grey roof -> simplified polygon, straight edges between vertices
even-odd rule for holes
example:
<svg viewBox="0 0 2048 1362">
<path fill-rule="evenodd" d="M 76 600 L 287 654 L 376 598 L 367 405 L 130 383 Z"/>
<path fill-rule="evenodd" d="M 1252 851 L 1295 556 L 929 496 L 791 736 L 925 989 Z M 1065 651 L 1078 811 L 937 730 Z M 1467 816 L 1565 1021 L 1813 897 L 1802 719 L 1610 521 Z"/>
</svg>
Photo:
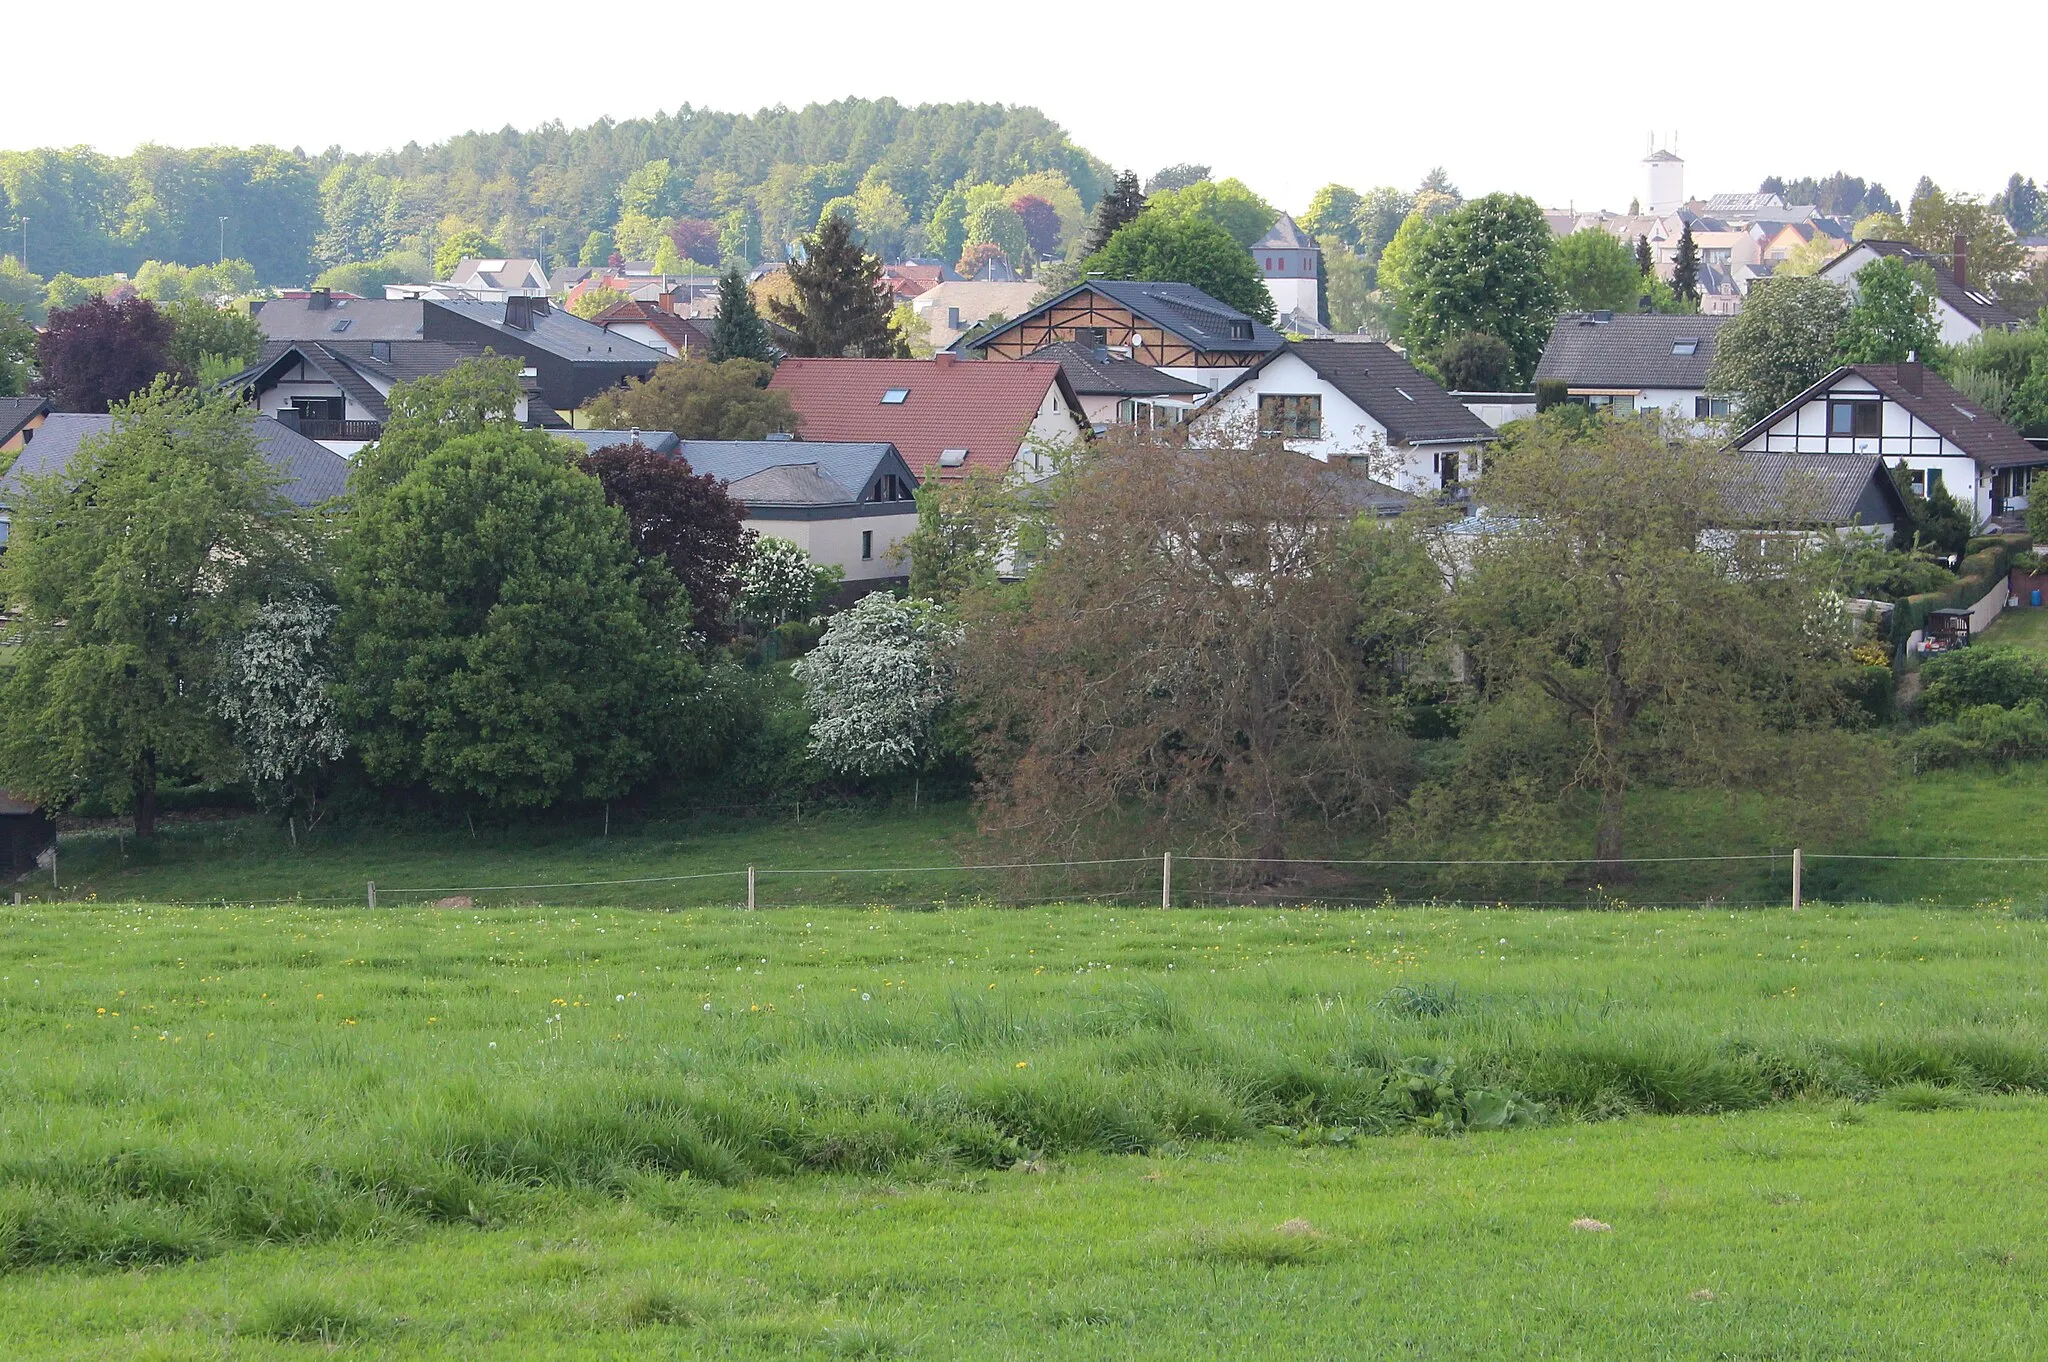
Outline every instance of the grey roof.
<svg viewBox="0 0 2048 1362">
<path fill-rule="evenodd" d="M 2008 425 L 1953 388 L 1922 363 L 1899 364 L 1859 364 L 1841 367 L 1738 434 L 1732 442 L 1739 447 L 1767 434 L 1770 428 L 1796 409 L 1835 389 L 1844 377 L 1852 374 L 1868 382 L 1884 400 L 1896 403 L 1985 468 L 2048 466 L 2048 452 L 2036 447 Z"/>
<path fill-rule="evenodd" d="M 560 437 L 580 443 L 589 452 L 620 445 L 639 444 L 655 453 L 672 455 L 678 452 L 681 442 L 673 432 L 665 430 L 565 429 L 556 432 Z"/>
<path fill-rule="evenodd" d="M 1286 348 L 1387 429 L 1390 440 L 1398 444 L 1450 442 L 1485 442 L 1497 439 L 1497 432 L 1412 365 L 1405 357 L 1383 343 L 1334 340 L 1296 340 Z"/>
<path fill-rule="evenodd" d="M 1874 455 L 1855 455 L 1744 451 L 1737 454 L 1736 482 L 1724 489 L 1727 511 L 1740 524 L 1774 523 L 1832 527 L 1895 524 L 1907 517 L 1904 503 L 1881 458 Z"/>
<path fill-rule="evenodd" d="M 663 352 L 612 333 L 562 308 L 533 309 L 531 329 L 516 329 L 504 325 L 508 303 L 465 298 L 429 299 L 423 304 L 461 315 L 501 333 L 509 344 L 543 350 L 570 361 L 603 360 L 657 364 L 669 358 Z"/>
<path fill-rule="evenodd" d="M 1161 283 L 1090 278 L 979 337 L 962 348 L 981 350 L 991 341 L 1085 290 L 1097 291 L 1135 315 L 1163 328 L 1203 352 L 1245 354 L 1249 360 L 1283 348 L 1286 339 L 1269 327 L 1192 286 L 1175 282 Z M 1232 324 L 1239 324 L 1249 334 L 1232 337 Z"/>
<path fill-rule="evenodd" d="M 485 345 L 431 340 L 374 341 L 370 340 L 272 340 L 267 340 L 256 364 L 231 381 L 241 386 L 261 385 L 268 375 L 285 364 L 300 360 L 327 376 L 374 419 L 383 421 L 389 414 L 386 399 L 373 378 L 390 385 L 445 373 L 466 361 L 484 356 Z M 389 358 L 380 357 L 372 346 L 386 346 Z M 531 379 L 522 384 L 531 389 Z"/>
<path fill-rule="evenodd" d="M 1250 247 L 1254 253 L 1264 249 L 1315 249 L 1315 244 L 1298 226 L 1289 214 L 1281 212 L 1264 236 Z"/>
<path fill-rule="evenodd" d="M 788 440 L 736 441 L 684 440 L 678 451 L 696 473 L 712 475 L 730 484 L 734 493 L 751 506 L 795 505 L 810 506 L 859 503 L 876 476 L 889 471 L 914 486 L 917 480 L 892 443 Z"/>
<path fill-rule="evenodd" d="M 345 489 L 350 462 L 271 417 L 257 416 L 254 422 L 256 439 L 264 461 L 283 478 L 280 492 L 296 506 L 310 507 L 332 499 Z M 0 504 L 12 505 L 23 490 L 23 478 L 59 474 L 68 468 L 84 440 L 113 432 L 113 415 L 58 413 L 48 417 L 5 476 L 0 478 Z"/>
<path fill-rule="evenodd" d="M 278 298 L 257 304 L 252 315 L 267 337 L 276 340 L 420 340 L 423 334 L 425 304 L 419 299 L 334 299 L 319 307 L 320 298 Z"/>
<path fill-rule="evenodd" d="M 49 409 L 48 399 L 35 396 L 20 397 L 0 397 L 0 443 L 4 443 L 18 433 L 24 425 L 38 414 Z"/>
<path fill-rule="evenodd" d="M 2023 325 L 2021 318 L 1978 287 L 1966 288 L 1958 282 L 1948 259 L 1909 243 L 1878 239 L 1869 239 L 1855 244 L 1882 258 L 1894 258 L 1927 265 L 1933 273 L 1941 300 L 1981 329 L 2016 329 Z M 1836 265 L 1856 249 L 1852 247 L 1822 270 L 1823 275 L 1832 276 Z"/>
<path fill-rule="evenodd" d="M 1121 355 L 1077 341 L 1062 341 L 1033 352 L 1026 359 L 1059 362 L 1076 394 L 1131 396 L 1205 396 L 1209 389 Z"/>
<path fill-rule="evenodd" d="M 1718 329 L 1730 319 L 1720 316 L 1628 313 L 1568 313 L 1557 320 L 1534 376 L 1538 380 L 1559 380 L 1576 387 L 1704 389 Z M 1674 352 L 1685 339 L 1699 342 L 1691 356 Z"/>
</svg>

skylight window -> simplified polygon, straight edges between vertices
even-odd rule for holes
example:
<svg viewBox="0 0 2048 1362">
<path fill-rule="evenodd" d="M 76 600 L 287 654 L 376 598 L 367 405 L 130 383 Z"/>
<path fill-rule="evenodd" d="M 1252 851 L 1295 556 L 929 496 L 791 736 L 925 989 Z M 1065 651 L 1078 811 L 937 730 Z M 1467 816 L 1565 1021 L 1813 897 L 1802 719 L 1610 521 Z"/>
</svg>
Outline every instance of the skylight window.
<svg viewBox="0 0 2048 1362">
<path fill-rule="evenodd" d="M 1404 389 L 1397 386 L 1396 391 L 1405 399 L 1411 402 L 1416 400 L 1412 395 Z"/>
<path fill-rule="evenodd" d="M 1965 290 L 1967 297 L 1979 305 L 1988 307 L 1993 305 L 1993 300 L 1987 295 L 1981 292 L 1973 290 Z"/>
<path fill-rule="evenodd" d="M 341 333 L 346 331 L 352 326 L 353 318 L 344 318 L 334 322 L 330 328 L 331 333 Z"/>
<path fill-rule="evenodd" d="M 1973 421 L 1977 419 L 1976 413 L 1961 405 L 1962 404 L 1951 403 L 1955 410 L 1967 419 Z"/>
<path fill-rule="evenodd" d="M 1696 355 L 1700 342 L 1696 337 L 1674 339 L 1672 346 L 1671 353 L 1676 356 L 1692 356 Z"/>
<path fill-rule="evenodd" d="M 967 459 L 969 452 L 967 448 L 950 448 L 941 450 L 939 461 L 940 467 L 955 468 L 963 466 Z"/>
<path fill-rule="evenodd" d="M 900 405 L 906 403 L 909 393 L 909 388 L 892 388 L 885 391 L 880 400 L 882 405 Z"/>
</svg>

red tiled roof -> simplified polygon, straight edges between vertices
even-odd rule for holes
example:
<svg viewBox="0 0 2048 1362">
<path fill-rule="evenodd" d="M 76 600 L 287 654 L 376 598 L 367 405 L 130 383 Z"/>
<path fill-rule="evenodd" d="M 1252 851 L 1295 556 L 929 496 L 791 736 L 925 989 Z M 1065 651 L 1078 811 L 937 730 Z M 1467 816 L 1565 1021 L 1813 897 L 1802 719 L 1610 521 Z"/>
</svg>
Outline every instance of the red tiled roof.
<svg viewBox="0 0 2048 1362">
<path fill-rule="evenodd" d="M 1079 409 L 1057 363 L 1030 361 L 988 362 L 943 355 L 927 360 L 792 358 L 780 364 L 769 388 L 786 393 L 799 416 L 803 439 L 893 443 L 918 476 L 959 477 L 973 469 L 1005 470 L 1014 461 L 1049 390 L 1058 386 L 1068 407 Z M 940 451 L 963 448 L 969 453 L 962 467 L 940 469 Z M 882 395 L 892 389 L 908 390 L 902 403 L 883 404 Z"/>
<path fill-rule="evenodd" d="M 901 264 L 883 266 L 884 284 L 898 300 L 905 300 L 922 294 L 938 284 L 942 278 L 941 266 Z"/>
<path fill-rule="evenodd" d="M 606 329 L 622 323 L 640 323 L 646 325 L 674 346 L 679 356 L 687 356 L 707 349 L 710 343 L 709 328 L 702 323 L 665 310 L 655 303 L 630 299 L 613 306 L 594 319 L 596 324 Z"/>
</svg>

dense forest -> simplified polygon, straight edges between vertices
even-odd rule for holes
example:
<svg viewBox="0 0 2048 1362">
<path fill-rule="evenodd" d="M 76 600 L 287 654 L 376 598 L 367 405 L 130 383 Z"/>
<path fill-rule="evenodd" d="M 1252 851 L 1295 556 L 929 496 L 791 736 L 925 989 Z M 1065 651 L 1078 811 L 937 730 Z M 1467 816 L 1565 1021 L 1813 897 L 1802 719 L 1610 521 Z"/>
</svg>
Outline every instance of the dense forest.
<svg viewBox="0 0 2048 1362">
<path fill-rule="evenodd" d="M 291 287 L 336 267 L 411 269 L 457 237 L 558 263 L 613 249 L 654 255 L 662 243 L 704 263 L 737 257 L 754 260 L 813 227 L 828 204 L 851 209 L 877 247 L 921 253 L 958 249 L 974 231 L 972 189 L 1021 183 L 1057 210 L 1063 235 L 1077 234 L 1108 179 L 1109 169 L 1036 109 L 984 104 L 907 106 L 884 99 L 844 101 L 741 115 L 685 107 L 653 118 L 465 134 L 440 143 L 371 155 L 268 147 L 180 149 L 146 146 L 119 158 L 82 147 L 0 152 L 0 223 L 16 277 L 133 273 L 149 260 L 197 265 L 227 259 L 247 260 L 260 284 Z"/>
</svg>

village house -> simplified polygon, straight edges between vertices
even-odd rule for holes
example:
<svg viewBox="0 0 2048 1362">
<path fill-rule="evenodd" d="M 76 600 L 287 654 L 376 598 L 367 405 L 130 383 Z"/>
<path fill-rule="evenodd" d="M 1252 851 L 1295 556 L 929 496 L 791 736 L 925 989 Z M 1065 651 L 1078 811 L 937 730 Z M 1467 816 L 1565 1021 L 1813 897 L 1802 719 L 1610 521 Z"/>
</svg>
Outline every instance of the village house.
<svg viewBox="0 0 2048 1362">
<path fill-rule="evenodd" d="M 18 452 L 34 437 L 34 433 L 51 411 L 51 405 L 46 398 L 29 396 L 25 397 L 0 397 L 0 455 Z"/>
<path fill-rule="evenodd" d="M 395 385 L 441 374 L 488 353 L 483 345 L 439 341 L 349 340 L 267 340 L 255 364 L 229 381 L 260 414 L 277 420 L 336 453 L 349 457 L 380 437 L 389 412 L 388 399 Z M 512 414 L 519 422 L 540 425 L 566 425 L 558 414 L 532 397 L 534 376 L 527 370 L 521 377 L 522 395 Z"/>
<path fill-rule="evenodd" d="M 712 327 L 709 321 L 683 315 L 677 309 L 674 293 L 661 294 L 653 301 L 629 298 L 600 313 L 593 321 L 608 334 L 619 335 L 675 359 L 702 358 L 708 354 L 712 341 Z"/>
<path fill-rule="evenodd" d="M 1454 491 L 1477 473 L 1478 455 L 1498 437 L 1493 428 L 1383 343 L 1341 340 L 1293 341 L 1268 355 L 1224 389 L 1193 420 L 1197 439 L 1231 439 L 1243 434 L 1281 438 L 1288 449 L 1324 460 L 1345 459 L 1365 463 L 1374 477 L 1409 495 Z"/>
<path fill-rule="evenodd" d="M 970 330 L 982 323 L 1000 325 L 1003 321 L 1029 311 L 1039 286 L 1030 282 L 996 282 L 984 280 L 957 280 L 935 283 L 908 303 L 927 343 L 934 352 L 955 348 Z"/>
<path fill-rule="evenodd" d="M 1961 345 L 1987 330 L 2017 331 L 2023 324 L 2022 319 L 1982 289 L 1971 285 L 1966 241 L 1959 236 L 1954 240 L 1952 256 L 1947 259 L 1907 242 L 1871 239 L 1856 243 L 1822 269 L 1820 275 L 1848 289 L 1852 296 L 1857 292 L 1856 277 L 1861 270 L 1878 259 L 1895 259 L 1930 269 L 1936 285 L 1940 339 L 1944 345 Z"/>
<path fill-rule="evenodd" d="M 1074 341 L 1062 341 L 1035 353 L 1028 358 L 1058 363 L 1082 405 L 1084 414 L 1093 429 L 1130 425 L 1153 430 L 1185 423 L 1211 395 L 1209 388 L 1153 368 L 1102 347 L 1093 347 Z"/>
<path fill-rule="evenodd" d="M 796 543 L 818 563 L 841 568 L 846 583 L 873 586 L 905 578 L 909 567 L 897 548 L 917 526 L 917 476 L 893 444 L 885 442 L 820 441 L 773 437 L 762 441 L 682 441 L 676 452 L 695 473 L 716 476 L 746 508 L 746 525 L 760 534 Z"/>
<path fill-rule="evenodd" d="M 1027 473 L 1040 471 L 1044 459 L 1085 439 L 1090 428 L 1078 398 L 1057 362 L 978 363 L 944 352 L 930 359 L 791 358 L 779 365 L 769 387 L 789 397 L 806 441 L 839 441 L 893 445 L 919 480 L 960 478 L 980 469 L 1000 475 L 1018 467 Z"/>
<path fill-rule="evenodd" d="M 1277 316 L 1284 318 L 1295 315 L 1314 321 L 1320 313 L 1320 248 L 1298 226 L 1291 216 L 1282 211 L 1265 235 L 1250 248 L 1254 263 L 1259 267 L 1267 289 L 1274 301 Z"/>
<path fill-rule="evenodd" d="M 1535 374 L 1536 381 L 1565 383 L 1569 400 L 1595 409 L 1630 411 L 1660 410 L 1677 419 L 1701 423 L 1729 416 L 1729 399 L 1707 393 L 1707 374 L 1713 358 L 1716 334 L 1727 318 L 1718 316 L 1594 311 L 1564 314 L 1556 320 Z"/>
<path fill-rule="evenodd" d="M 2025 510 L 2032 484 L 2048 455 L 1916 361 L 1895 364 L 1860 364 L 1841 367 L 1735 437 L 1734 446 L 1745 453 L 1877 456 L 1889 467 L 1904 462 L 1914 493 L 1924 496 L 1946 489 L 1978 525 Z"/>
<path fill-rule="evenodd" d="M 1077 341 L 1218 391 L 1287 343 L 1285 338 L 1271 328 L 1188 284 L 1092 279 L 1067 290 L 962 347 L 991 360 L 1016 362 L 1061 341 Z"/>
</svg>

